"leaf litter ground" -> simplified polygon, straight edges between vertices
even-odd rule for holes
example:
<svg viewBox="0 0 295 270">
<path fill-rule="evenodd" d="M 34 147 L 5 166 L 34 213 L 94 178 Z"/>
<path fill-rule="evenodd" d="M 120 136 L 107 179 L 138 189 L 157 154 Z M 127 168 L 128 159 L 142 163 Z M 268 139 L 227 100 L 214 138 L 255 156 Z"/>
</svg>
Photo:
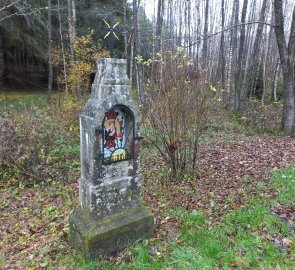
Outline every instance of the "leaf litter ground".
<svg viewBox="0 0 295 270">
<path fill-rule="evenodd" d="M 267 198 L 273 198 L 277 196 L 277 190 L 270 185 L 270 170 L 284 168 L 295 164 L 295 140 L 289 137 L 283 138 L 274 137 L 264 138 L 245 137 L 241 140 L 216 140 L 212 143 L 203 145 L 200 154 L 198 171 L 194 177 L 184 177 L 170 181 L 163 172 L 163 164 L 157 155 L 152 154 L 146 155 L 142 163 L 142 168 L 145 181 L 144 199 L 146 205 L 155 215 L 155 231 L 154 238 L 166 241 L 178 239 L 182 225 L 181 220 L 182 213 L 188 212 L 195 213 L 203 212 L 209 219 L 210 224 L 216 223 L 223 215 L 240 207 L 257 195 Z M 70 212 L 78 203 L 78 186 L 76 182 L 71 181 L 63 184 L 54 182 L 49 185 L 39 185 L 29 188 L 23 188 L 3 187 L 0 194 L 0 268 L 7 269 L 35 269 L 46 268 L 50 265 L 54 265 L 56 258 L 62 254 L 67 254 L 75 252 L 68 246 L 67 240 L 68 226 L 68 216 Z M 279 205 L 272 210 L 275 214 L 288 221 L 290 225 L 294 225 L 294 205 Z M 111 264 L 116 265 L 118 256 L 108 258 Z M 266 231 L 265 237 L 277 239 Z M 277 242 L 283 242 L 282 238 Z"/>
</svg>

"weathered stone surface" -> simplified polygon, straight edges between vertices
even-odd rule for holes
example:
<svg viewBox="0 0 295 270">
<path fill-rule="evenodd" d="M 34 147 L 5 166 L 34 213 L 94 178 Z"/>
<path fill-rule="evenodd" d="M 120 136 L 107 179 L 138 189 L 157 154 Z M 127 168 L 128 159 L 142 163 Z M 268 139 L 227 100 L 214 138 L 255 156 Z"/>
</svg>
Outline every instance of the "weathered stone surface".
<svg viewBox="0 0 295 270">
<path fill-rule="evenodd" d="M 95 258 L 101 255 L 109 255 L 123 248 L 128 244 L 136 240 L 151 237 L 153 230 L 153 216 L 142 207 L 126 211 L 123 211 L 119 214 L 110 216 L 98 221 L 95 221 L 88 216 L 87 211 L 86 213 L 80 208 L 74 210 L 70 216 L 70 241 L 73 247 L 82 253 L 86 257 L 91 258 Z"/>
<path fill-rule="evenodd" d="M 136 151 L 134 151 L 132 160 L 104 165 L 101 159 L 100 151 L 102 147 L 97 131 L 103 129 L 102 124 L 105 113 L 116 105 L 124 106 L 130 109 L 135 119 L 134 132 L 136 136 L 140 136 L 139 131 L 139 127 L 141 120 L 137 106 L 134 103 L 130 96 L 131 87 L 126 70 L 126 60 L 122 59 L 98 59 L 97 72 L 94 83 L 92 87 L 92 94 L 90 99 L 86 104 L 83 112 L 80 118 L 81 144 L 81 162 L 80 195 L 80 199 L 81 207 L 90 209 L 91 214 L 93 218 L 98 219 L 117 213 L 124 209 L 136 208 L 140 206 L 140 192 L 142 183 L 140 175 L 139 156 L 139 145 L 137 148 L 138 141 L 134 141 Z"/>
<path fill-rule="evenodd" d="M 140 173 L 139 142 L 136 138 L 140 137 L 139 128 L 141 121 L 139 110 L 133 101 L 130 96 L 131 86 L 127 75 L 126 68 L 127 62 L 123 59 L 99 59 L 97 63 L 97 72 L 92 89 L 91 97 L 86 104 L 83 112 L 80 117 L 81 157 L 81 176 L 79 180 L 79 194 L 80 208 L 72 214 L 70 220 L 72 245 L 76 247 L 76 243 L 77 235 L 88 235 L 90 226 L 94 230 L 92 240 L 94 242 L 102 237 L 106 237 L 106 233 L 99 227 L 101 223 L 105 224 L 110 221 L 110 226 L 119 226 L 114 231 L 119 232 L 126 229 L 125 223 L 115 222 L 111 222 L 112 217 L 118 217 L 130 213 L 135 209 L 141 209 L 141 190 L 142 182 Z M 124 127 L 125 133 L 131 134 L 126 140 L 130 154 L 128 159 L 106 164 L 102 150 L 106 147 L 104 136 L 105 132 L 104 120 L 108 112 L 115 110 L 112 108 L 118 108 L 124 110 Z M 130 215 L 130 223 L 138 224 L 139 227 L 134 227 L 134 237 L 129 236 L 133 233 L 128 233 L 129 237 L 116 237 L 118 243 L 113 247 L 116 251 L 118 246 L 122 247 L 134 239 L 143 238 L 150 235 L 152 228 L 152 223 L 148 222 L 148 227 L 143 226 L 140 219 L 135 222 L 138 215 L 134 216 Z M 100 250 L 97 254 L 109 253 L 111 248 L 111 244 L 107 247 L 101 246 L 102 242 L 98 244 L 91 244 L 92 254 L 95 246 Z M 86 240 L 90 237 L 86 237 L 81 243 L 83 247 L 79 250 L 87 250 L 89 245 Z M 146 219 L 152 220 L 151 215 L 144 210 L 141 210 L 145 215 L 142 222 Z M 108 241 L 113 244 L 113 235 Z M 147 233 L 143 233 L 146 228 Z M 126 222 L 129 220 L 124 218 Z M 93 228 L 97 228 L 96 232 Z"/>
</svg>

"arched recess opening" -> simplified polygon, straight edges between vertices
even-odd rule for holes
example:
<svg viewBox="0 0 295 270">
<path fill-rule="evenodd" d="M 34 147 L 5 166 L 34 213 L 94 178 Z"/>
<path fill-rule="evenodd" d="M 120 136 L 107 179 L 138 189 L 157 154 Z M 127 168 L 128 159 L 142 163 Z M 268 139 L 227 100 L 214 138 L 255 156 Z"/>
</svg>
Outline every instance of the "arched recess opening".
<svg viewBox="0 0 295 270">
<path fill-rule="evenodd" d="M 128 107 L 121 105 L 116 105 L 108 111 L 105 114 L 102 124 L 103 131 L 102 134 L 102 159 L 104 164 L 109 163 L 131 159 L 133 157 L 134 145 L 134 116 L 132 112 Z"/>
</svg>

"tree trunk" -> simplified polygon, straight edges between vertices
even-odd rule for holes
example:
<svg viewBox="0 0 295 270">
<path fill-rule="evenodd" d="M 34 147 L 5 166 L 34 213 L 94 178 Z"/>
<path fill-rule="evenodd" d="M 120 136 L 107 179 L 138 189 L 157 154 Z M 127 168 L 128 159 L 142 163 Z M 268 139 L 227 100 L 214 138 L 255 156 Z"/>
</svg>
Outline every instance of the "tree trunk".
<svg viewBox="0 0 295 270">
<path fill-rule="evenodd" d="M 277 94 L 278 79 L 280 74 L 280 63 L 278 58 L 276 65 L 274 77 L 272 92 L 272 95 L 271 100 L 275 102 L 277 102 L 278 101 Z"/>
<path fill-rule="evenodd" d="M 239 51 L 238 53 L 237 66 L 235 77 L 235 109 L 240 109 L 241 95 L 241 89 L 242 85 L 241 81 L 242 75 L 242 71 L 243 57 L 245 41 L 245 24 L 241 26 L 240 38 Z M 248 0 L 244 0 L 243 5 L 242 11 L 241 22 L 242 24 L 245 23 L 246 16 L 247 12 Z"/>
<path fill-rule="evenodd" d="M 67 76 L 67 72 L 66 61 L 65 54 L 64 43 L 62 29 L 62 22 L 60 10 L 60 0 L 58 0 L 57 5 L 58 3 L 58 10 L 59 28 L 59 32 L 61 45 L 63 61 L 63 69 L 65 84 L 65 91 L 67 95 L 68 93 L 68 89 Z"/>
<path fill-rule="evenodd" d="M 232 50 L 232 73 L 231 77 L 233 78 L 234 89 L 236 90 L 235 81 L 235 75 L 238 65 L 238 50 L 237 52 L 238 46 L 238 31 L 237 27 L 234 27 L 232 34 L 231 46 Z M 234 25 L 237 25 L 239 20 L 239 0 L 235 0 L 233 4 L 233 8 L 232 21 Z M 237 106 L 237 96 L 236 92 L 231 90 L 231 108 L 236 108 Z"/>
<path fill-rule="evenodd" d="M 48 0 L 48 100 L 49 102 L 52 98 L 52 93 L 53 75 L 52 56 L 52 32 L 51 13 L 51 0 Z"/>
<path fill-rule="evenodd" d="M 179 24 L 178 35 L 177 46 L 181 46 L 182 40 L 182 33 L 183 29 L 181 28 L 183 28 L 182 23 L 182 19 L 181 12 L 182 14 L 182 10 L 181 6 L 182 7 L 181 3 L 179 3 L 179 11 L 178 11 L 180 15 L 179 16 Z"/>
<path fill-rule="evenodd" d="M 200 6 L 200 2 L 198 2 L 196 7 L 197 18 L 196 23 L 197 33 L 197 37 L 200 38 L 201 36 L 201 23 Z M 196 50 L 195 65 L 198 69 L 202 67 L 200 67 L 199 57 L 200 45 L 200 41 L 198 41 L 196 45 Z"/>
<path fill-rule="evenodd" d="M 71 0 L 67 0 L 68 17 L 68 26 L 69 38 L 70 44 L 71 60 L 74 61 L 74 45 L 73 22 L 72 7 Z"/>
<path fill-rule="evenodd" d="M 221 78 L 221 87 L 224 91 L 225 89 L 225 40 L 224 33 L 222 30 L 221 35 L 220 45 L 219 56 L 219 71 Z M 224 12 L 225 4 L 225 0 L 222 0 L 221 3 L 221 29 L 224 29 L 225 21 L 225 10 Z"/>
<path fill-rule="evenodd" d="M 294 125 L 295 117 L 294 82 L 294 59 L 295 37 L 295 7 L 294 7 L 292 19 L 291 30 L 289 41 L 289 45 L 287 46 L 284 33 L 284 18 L 283 11 L 282 0 L 274 0 L 275 24 L 275 31 L 277 43 L 278 48 L 281 62 L 282 71 L 284 83 L 284 109 L 283 116 L 284 134 L 288 136 L 289 135 L 294 135 Z"/>
<path fill-rule="evenodd" d="M 207 55 L 208 41 L 207 37 L 208 33 L 208 22 L 209 4 L 209 0 L 206 0 L 205 5 L 204 29 L 204 34 L 202 58 L 203 65 L 207 68 Z"/>
<path fill-rule="evenodd" d="M 135 55 L 137 56 L 141 55 L 141 47 L 139 34 L 138 27 L 138 7 L 139 5 L 137 1 L 139 0 L 133 0 L 133 19 L 134 39 L 134 47 Z M 138 94 L 139 98 L 142 103 L 144 102 L 144 87 L 143 72 L 143 68 L 142 63 L 136 63 L 137 85 Z"/>
<path fill-rule="evenodd" d="M 71 0 L 72 17 L 72 26 L 73 34 L 72 32 L 74 39 L 76 36 L 76 23 L 77 25 L 76 20 L 77 22 L 76 15 L 76 5 L 75 0 Z"/>
<path fill-rule="evenodd" d="M 2 82 L 3 77 L 5 69 L 5 62 L 4 55 L 3 40 L 2 42 L 3 38 L 3 34 L 0 28 L 0 89 L 2 90 L 3 85 Z"/>
<path fill-rule="evenodd" d="M 248 86 L 248 97 L 251 98 L 253 94 L 253 92 L 255 85 L 255 79 L 257 75 L 258 69 L 259 64 L 258 66 L 257 60 L 259 57 L 260 46 L 262 33 L 263 31 L 264 24 L 258 24 L 257 30 L 255 38 L 252 52 L 250 60 L 252 64 L 250 65 L 248 75 L 247 77 L 249 81 Z M 265 17 L 267 5 L 268 0 L 263 0 L 259 18 L 259 22 L 263 22 L 265 21 Z"/>
<path fill-rule="evenodd" d="M 122 5 L 123 3 L 124 20 L 124 56 L 123 56 L 124 58 L 127 57 L 127 49 L 128 45 L 127 38 L 127 26 L 126 28 L 127 20 L 127 1 L 125 0 L 123 0 L 123 1 Z"/>
<path fill-rule="evenodd" d="M 77 22 L 76 15 L 76 0 L 68 0 L 68 4 L 70 4 L 71 18 L 71 30 L 72 32 L 70 34 L 71 52 L 72 61 L 76 60 L 75 59 L 75 56 L 74 47 L 76 36 L 76 20 Z M 82 93 L 80 83 L 78 82 L 75 87 L 75 89 L 78 102 L 79 101 L 82 99 Z"/>
<path fill-rule="evenodd" d="M 157 20 L 156 27 L 156 37 L 157 43 L 156 50 L 159 51 L 160 51 L 161 47 L 162 32 L 163 18 L 163 10 L 164 0 L 158 0 Z"/>
<path fill-rule="evenodd" d="M 188 55 L 191 59 L 192 57 L 192 47 L 190 46 L 191 40 L 191 2 L 189 1 L 187 2 L 188 8 L 187 18 L 188 36 L 188 42 L 189 48 Z"/>
<path fill-rule="evenodd" d="M 131 43 L 130 54 L 130 63 L 129 76 L 131 87 L 133 83 L 133 71 L 134 55 L 134 28 L 131 34 L 130 45 Z"/>
</svg>

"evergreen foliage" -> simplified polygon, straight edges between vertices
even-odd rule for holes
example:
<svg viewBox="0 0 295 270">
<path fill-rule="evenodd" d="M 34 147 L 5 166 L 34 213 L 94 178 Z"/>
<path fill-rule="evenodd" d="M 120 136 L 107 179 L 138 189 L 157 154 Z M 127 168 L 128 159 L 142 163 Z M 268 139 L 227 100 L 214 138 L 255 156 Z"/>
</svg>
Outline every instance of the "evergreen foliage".
<svg viewBox="0 0 295 270">
<path fill-rule="evenodd" d="M 26 84 L 30 83 L 27 77 L 31 77 L 35 83 L 46 82 L 47 78 L 47 2 L 34 0 L 21 1 L 17 4 L 9 6 L 11 2 L 5 1 L 0 3 L 0 36 L 2 44 L 0 40 L 0 80 L 10 83 L 22 83 Z M 104 39 L 105 33 L 103 27 L 103 19 L 108 19 L 111 15 L 113 22 L 120 22 L 120 27 L 119 40 L 115 40 L 115 57 L 121 57 L 124 51 L 124 39 L 123 6 L 121 1 L 92 0 L 76 1 L 77 25 L 77 36 L 84 36 L 89 34 L 90 30 L 94 30 L 93 40 L 94 44 L 101 44 L 102 48 L 108 49 L 109 45 L 109 38 Z M 52 35 L 54 45 L 59 46 L 60 41 L 57 0 L 52 0 Z M 60 9 L 62 24 L 62 29 L 65 40 L 67 46 L 69 42 L 68 27 L 68 12 L 66 0 L 60 0 Z M 130 9 L 127 14 L 131 14 Z M 9 8 L 2 9 L 4 6 Z"/>
</svg>

